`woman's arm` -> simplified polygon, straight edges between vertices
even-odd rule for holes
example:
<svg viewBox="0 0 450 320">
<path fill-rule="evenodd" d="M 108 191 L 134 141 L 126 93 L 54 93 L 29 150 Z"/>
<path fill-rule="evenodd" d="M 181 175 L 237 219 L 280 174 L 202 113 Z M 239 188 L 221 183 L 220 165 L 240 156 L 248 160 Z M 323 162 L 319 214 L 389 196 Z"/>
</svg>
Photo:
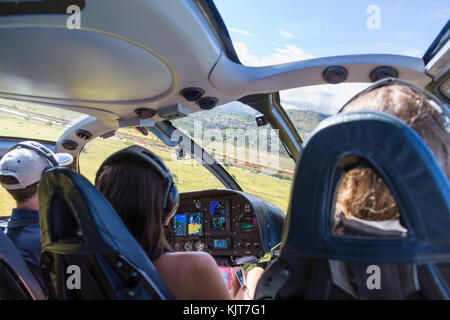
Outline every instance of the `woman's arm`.
<svg viewBox="0 0 450 320">
<path fill-rule="evenodd" d="M 221 275 L 218 267 L 212 256 L 203 252 L 174 252 L 161 255 L 154 263 L 155 267 L 174 298 L 184 300 L 230 300 L 231 296 Z"/>
<path fill-rule="evenodd" d="M 233 267 L 233 276 L 231 290 L 231 294 L 234 300 L 253 300 L 254 298 L 256 287 L 258 282 L 264 271 L 264 269 L 260 267 L 255 267 L 251 269 L 247 274 L 239 267 Z M 246 285 L 246 290 L 241 286 L 238 279 L 236 273 L 240 270 L 242 270 L 244 277 Z"/>
<path fill-rule="evenodd" d="M 190 295 L 190 299 L 215 300 L 230 300 L 231 296 L 223 278 L 215 261 L 211 255 L 207 254 L 202 254 L 197 256 L 194 262 L 192 260 L 192 271 L 191 271 L 193 282 L 193 289 Z"/>
</svg>

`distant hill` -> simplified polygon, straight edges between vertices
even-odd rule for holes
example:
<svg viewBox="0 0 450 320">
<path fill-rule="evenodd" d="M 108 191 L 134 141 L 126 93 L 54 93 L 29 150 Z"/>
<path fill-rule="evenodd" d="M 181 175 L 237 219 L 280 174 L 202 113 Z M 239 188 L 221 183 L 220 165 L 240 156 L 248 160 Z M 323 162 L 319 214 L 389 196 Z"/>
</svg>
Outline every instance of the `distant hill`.
<svg viewBox="0 0 450 320">
<path fill-rule="evenodd" d="M 326 114 L 318 112 L 311 110 L 305 110 L 291 109 L 287 111 L 288 115 L 291 120 L 298 131 L 302 139 L 306 139 L 308 135 L 319 123 L 331 115 Z"/>
<path fill-rule="evenodd" d="M 240 102 L 234 101 L 220 106 L 220 109 L 223 110 L 227 111 L 231 113 L 247 115 L 256 116 L 259 112 L 252 108 Z"/>
<path fill-rule="evenodd" d="M 232 109 L 217 108 L 212 110 L 193 113 L 188 118 L 183 118 L 173 121 L 174 125 L 181 129 L 189 132 L 191 136 L 194 136 L 194 122 L 202 123 L 203 130 L 216 129 L 225 131 L 227 129 L 239 129 L 248 130 L 257 128 L 255 117 L 256 113 L 252 115 L 244 112 L 236 112 Z M 311 131 L 323 120 L 329 116 L 329 115 L 311 110 L 304 110 L 292 109 L 287 111 L 288 115 L 302 138 L 304 140 Z M 283 155 L 287 156 L 287 154 L 283 147 L 279 152 Z"/>
<path fill-rule="evenodd" d="M 202 121 L 205 129 L 242 129 L 257 128 L 255 117 L 258 113 L 250 114 L 243 112 L 236 112 L 231 109 L 212 109 L 212 110 L 193 113 L 189 117 L 179 119 L 174 121 L 175 125 L 189 130 L 193 129 L 194 124 L 192 120 L 197 121 Z M 311 110 L 305 110 L 291 109 L 286 111 L 291 120 L 303 138 L 310 132 L 323 120 L 329 116 L 329 115 Z"/>
</svg>

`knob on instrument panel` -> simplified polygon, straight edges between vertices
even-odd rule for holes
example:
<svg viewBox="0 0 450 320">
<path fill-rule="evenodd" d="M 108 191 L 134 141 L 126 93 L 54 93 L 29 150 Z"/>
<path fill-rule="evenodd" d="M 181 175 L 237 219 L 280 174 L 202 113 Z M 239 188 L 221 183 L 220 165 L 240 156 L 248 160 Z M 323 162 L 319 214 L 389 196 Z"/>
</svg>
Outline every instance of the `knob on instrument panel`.
<svg viewBox="0 0 450 320">
<path fill-rule="evenodd" d="M 205 247 L 205 244 L 201 241 L 200 240 L 196 242 L 195 245 L 195 250 L 198 251 L 204 251 Z"/>
<path fill-rule="evenodd" d="M 191 241 L 187 241 L 184 245 L 185 252 L 186 251 L 192 251 L 193 249 L 193 242 Z"/>
</svg>

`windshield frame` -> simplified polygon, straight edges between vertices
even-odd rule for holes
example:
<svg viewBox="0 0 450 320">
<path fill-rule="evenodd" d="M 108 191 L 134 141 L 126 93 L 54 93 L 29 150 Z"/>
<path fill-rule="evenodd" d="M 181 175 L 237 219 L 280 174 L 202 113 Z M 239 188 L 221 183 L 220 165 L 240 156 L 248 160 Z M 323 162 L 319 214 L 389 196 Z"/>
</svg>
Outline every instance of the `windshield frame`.
<svg viewBox="0 0 450 320">
<path fill-rule="evenodd" d="M 228 59 L 238 64 L 242 64 L 236 52 L 227 28 L 222 17 L 219 12 L 213 0 L 195 0 L 198 7 L 208 22 L 218 41 L 221 46 L 223 51 Z"/>
<path fill-rule="evenodd" d="M 244 191 L 237 182 L 213 156 L 190 137 L 174 126 L 171 122 L 166 120 L 156 123 L 152 130 L 160 140 L 170 147 L 181 148 L 176 152 L 181 152 L 185 155 L 189 155 L 216 177 L 227 189 L 238 191 Z M 171 138 L 175 135 L 182 138 L 177 141 L 172 140 Z M 160 132 L 158 134 L 154 131 Z"/>
</svg>

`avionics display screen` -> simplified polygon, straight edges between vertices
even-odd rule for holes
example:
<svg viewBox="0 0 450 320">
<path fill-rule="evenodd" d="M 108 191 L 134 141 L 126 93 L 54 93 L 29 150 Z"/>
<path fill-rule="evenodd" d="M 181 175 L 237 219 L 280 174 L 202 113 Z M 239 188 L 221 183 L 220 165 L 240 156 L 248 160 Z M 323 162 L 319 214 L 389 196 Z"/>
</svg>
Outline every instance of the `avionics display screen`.
<svg viewBox="0 0 450 320">
<path fill-rule="evenodd" d="M 221 248 L 225 249 L 228 248 L 228 239 L 213 239 L 213 247 L 216 248 Z"/>
<path fill-rule="evenodd" d="M 225 203 L 222 201 L 211 201 L 210 204 L 210 215 L 224 215 L 226 214 L 226 210 Z"/>
<path fill-rule="evenodd" d="M 188 235 L 202 235 L 203 233 L 202 217 L 202 213 L 193 213 L 189 215 L 188 226 Z"/>
<path fill-rule="evenodd" d="M 187 234 L 186 230 L 187 224 L 187 216 L 186 214 L 183 214 L 179 215 L 175 215 L 174 218 L 174 236 L 186 236 Z"/>
<path fill-rule="evenodd" d="M 224 216 L 219 216 L 215 215 L 217 216 L 212 216 L 210 220 L 210 226 L 212 231 L 225 231 L 226 225 L 226 217 Z"/>
</svg>

